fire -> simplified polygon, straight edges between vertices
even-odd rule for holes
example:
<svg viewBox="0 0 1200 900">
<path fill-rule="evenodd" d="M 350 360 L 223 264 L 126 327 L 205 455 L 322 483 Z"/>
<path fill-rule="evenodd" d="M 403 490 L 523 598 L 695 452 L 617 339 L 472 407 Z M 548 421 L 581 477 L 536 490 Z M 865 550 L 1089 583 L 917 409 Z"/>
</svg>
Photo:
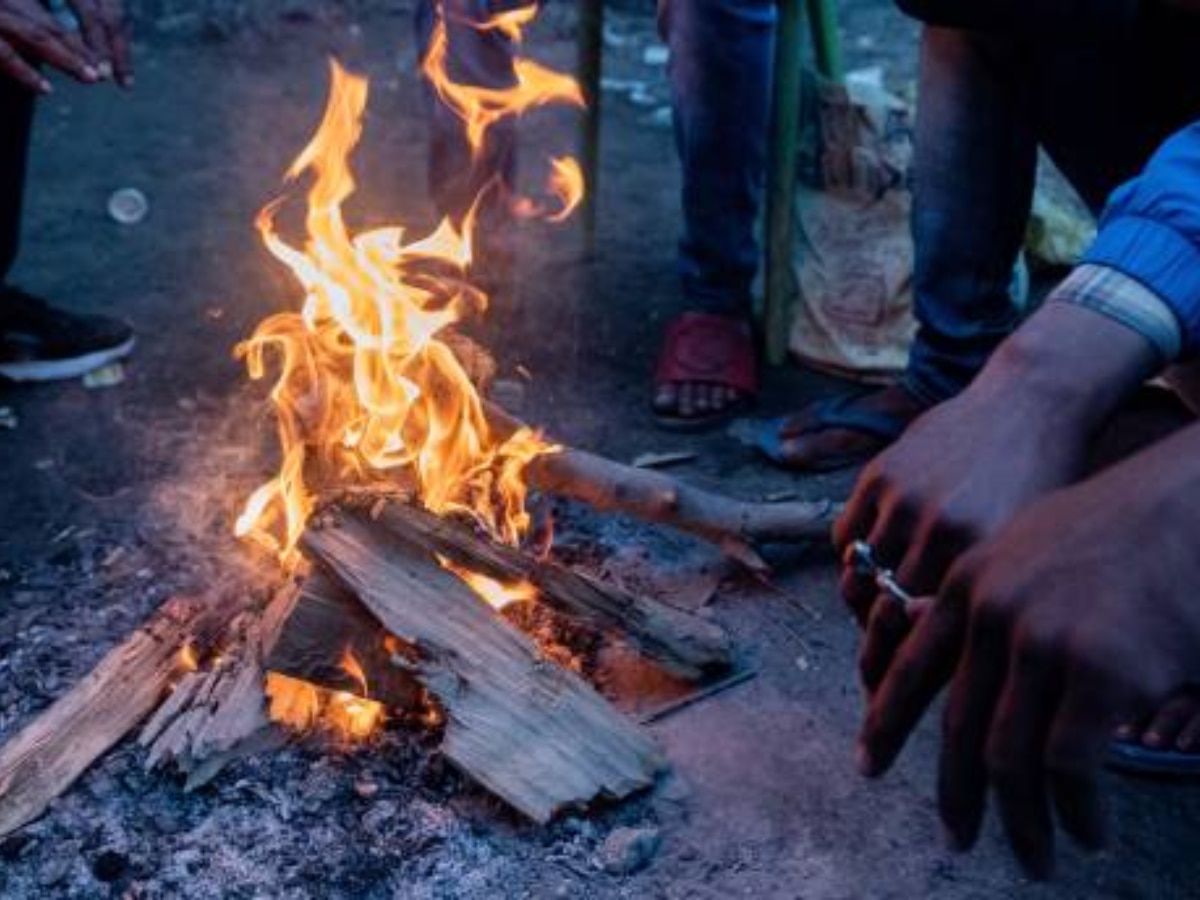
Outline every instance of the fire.
<svg viewBox="0 0 1200 900">
<path fill-rule="evenodd" d="M 343 660 L 343 667 L 358 683 L 362 691 L 361 695 L 346 691 L 332 691 L 320 688 L 308 682 L 273 672 L 267 673 L 265 689 L 269 702 L 268 715 L 271 721 L 297 732 L 307 732 L 320 727 L 348 740 L 359 741 L 369 738 L 384 723 L 385 713 L 383 705 L 366 697 L 366 680 L 359 665 L 349 650 Z"/>
<path fill-rule="evenodd" d="M 550 179 L 550 188 L 563 204 L 558 212 L 548 217 L 550 222 L 561 222 L 568 218 L 582 202 L 585 192 L 584 176 L 578 162 L 573 157 L 556 158 L 551 161 L 552 171 Z"/>
<path fill-rule="evenodd" d="M 454 574 L 470 587 L 474 592 L 498 612 L 515 603 L 536 600 L 538 596 L 537 588 L 527 581 L 521 581 L 506 583 L 472 571 L 456 564 L 445 557 L 438 555 L 438 561 L 442 567 Z"/>
<path fill-rule="evenodd" d="M 177 656 L 177 662 L 180 669 L 184 672 L 196 672 L 199 668 L 199 662 L 195 650 L 190 641 L 183 644 L 179 649 Z"/>
<path fill-rule="evenodd" d="M 269 316 L 237 350 L 255 381 L 266 376 L 269 354 L 280 366 L 271 396 L 277 415 L 282 461 L 278 474 L 253 492 L 237 520 L 234 532 L 271 550 L 289 567 L 297 561 L 297 544 L 317 500 L 308 480 L 314 468 L 343 482 L 369 483 L 401 471 L 412 474 L 423 506 L 438 514 L 464 513 L 497 539 L 514 545 L 529 527 L 523 469 L 536 457 L 556 449 L 526 428 L 501 441 L 488 425 L 482 402 L 463 366 L 439 336 L 448 326 L 485 310 L 488 297 L 470 282 L 474 214 L 457 224 L 446 219 L 428 236 L 409 242 L 400 225 L 353 233 L 343 219 L 342 206 L 356 189 L 349 159 L 361 136 L 369 83 L 333 62 L 330 98 L 320 128 L 286 173 L 290 182 L 309 172 L 314 177 L 307 196 L 306 239 L 301 247 L 290 243 L 276 231 L 275 216 L 282 199 L 266 206 L 256 223 L 268 251 L 292 273 L 305 294 L 301 309 Z M 488 127 L 501 118 L 553 101 L 582 102 L 578 84 L 526 60 L 518 66 L 518 86 L 501 92 L 454 85 L 445 75 L 446 29 L 442 22 L 423 65 L 427 76 L 463 121 L 472 140 L 482 141 Z M 583 179 L 575 160 L 561 159 L 552 162 L 551 189 L 563 204 L 554 219 L 566 217 L 583 195 Z M 516 36 L 532 16 L 532 7 L 501 15 L 486 25 Z"/>
<path fill-rule="evenodd" d="M 502 439 L 488 424 L 482 399 L 446 339 L 446 329 L 487 309 L 488 297 L 471 280 L 476 217 L 474 208 L 460 221 L 445 219 L 431 233 L 412 239 L 401 224 L 355 232 L 346 224 L 342 209 L 357 187 L 349 161 L 362 135 L 369 90 L 368 81 L 331 62 L 331 90 L 320 126 L 285 174 L 288 185 L 308 176 L 304 240 L 293 244 L 276 229 L 276 215 L 287 195 L 265 206 L 255 223 L 268 252 L 294 276 L 303 296 L 297 308 L 267 317 L 236 350 L 254 381 L 266 378 L 271 363 L 277 370 L 270 396 L 276 414 L 281 463 L 275 475 L 251 493 L 235 523 L 235 534 L 269 549 L 290 569 L 299 562 L 298 544 L 318 500 L 313 477 L 341 486 L 378 485 L 401 476 L 414 485 L 417 499 L 435 515 L 465 514 L 497 540 L 515 545 L 530 527 L 524 471 L 532 459 L 558 450 L 526 428 Z M 467 137 L 476 154 L 484 147 L 488 129 L 503 119 L 554 103 L 583 107 L 583 92 L 574 80 L 527 59 L 516 60 L 514 87 L 492 90 L 455 84 L 446 73 L 449 39 L 444 19 L 438 22 L 421 70 L 441 99 L 462 119 Z M 366 675 L 349 649 L 340 666 L 355 681 L 355 691 L 331 691 L 273 672 L 265 678 L 271 720 L 301 732 L 324 726 L 352 740 L 370 736 L 384 720 L 384 706 L 370 698 Z M 555 209 L 531 208 L 534 215 L 561 222 L 584 197 L 584 178 L 576 160 L 566 157 L 550 160 L 547 192 L 556 199 Z M 467 572 L 457 572 L 496 608 L 537 595 L 530 584 L 507 585 Z M 500 14 L 475 28 L 499 30 L 517 44 L 536 14 L 535 4 Z"/>
</svg>

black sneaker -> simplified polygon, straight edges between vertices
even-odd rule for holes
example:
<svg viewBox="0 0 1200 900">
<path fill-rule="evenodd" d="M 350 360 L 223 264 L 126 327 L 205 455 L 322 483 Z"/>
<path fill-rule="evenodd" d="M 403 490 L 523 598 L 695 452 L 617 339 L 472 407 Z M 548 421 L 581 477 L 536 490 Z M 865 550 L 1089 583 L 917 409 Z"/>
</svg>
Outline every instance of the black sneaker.
<svg viewBox="0 0 1200 900">
<path fill-rule="evenodd" d="M 105 316 L 69 313 L 51 306 L 39 299 L 14 288 L 0 288 L 0 376 L 16 381 L 49 381 L 75 378 L 127 356 L 133 350 L 136 340 L 133 329 L 123 321 Z"/>
</svg>

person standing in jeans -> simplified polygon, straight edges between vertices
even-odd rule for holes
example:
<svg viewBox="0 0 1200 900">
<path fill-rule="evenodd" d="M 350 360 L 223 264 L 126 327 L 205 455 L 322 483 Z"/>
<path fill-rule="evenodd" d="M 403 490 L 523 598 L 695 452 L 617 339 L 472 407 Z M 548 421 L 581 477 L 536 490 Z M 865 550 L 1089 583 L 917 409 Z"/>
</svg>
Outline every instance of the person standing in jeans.
<svg viewBox="0 0 1200 900">
<path fill-rule="evenodd" d="M 51 86 L 38 69 L 42 63 L 60 70 L 87 85 L 112 77 L 125 88 L 133 84 L 129 47 L 120 0 L 74 0 L 69 4 L 80 26 L 80 33 L 68 29 L 37 0 L 0 0 L 0 377 L 23 381 L 45 381 L 76 377 L 131 353 L 136 339 L 128 324 L 105 316 L 76 314 L 58 309 L 10 284 L 9 274 L 18 254 L 28 152 L 36 97 L 51 92 Z"/>
<path fill-rule="evenodd" d="M 683 234 L 679 251 L 680 284 L 689 311 L 668 324 L 651 397 L 654 416 L 664 427 L 693 429 L 714 425 L 747 406 L 757 390 L 757 363 L 751 325 L 751 288 L 760 256 L 755 230 L 763 192 L 776 5 L 775 0 L 659 0 L 659 28 L 671 51 L 669 66 L 677 147 L 683 171 Z M 427 0 L 417 7 L 418 42 L 424 53 L 440 9 L 448 28 L 450 77 L 461 83 L 502 89 L 514 83 L 512 43 L 501 31 L 476 27 L 500 11 L 529 4 L 495 0 Z M 502 186 L 511 182 L 515 158 L 513 122 L 502 123 L 491 130 L 485 151 L 472 161 L 458 118 L 437 100 L 433 100 L 429 189 L 442 215 L 461 216 L 487 180 L 499 174 Z"/>
</svg>

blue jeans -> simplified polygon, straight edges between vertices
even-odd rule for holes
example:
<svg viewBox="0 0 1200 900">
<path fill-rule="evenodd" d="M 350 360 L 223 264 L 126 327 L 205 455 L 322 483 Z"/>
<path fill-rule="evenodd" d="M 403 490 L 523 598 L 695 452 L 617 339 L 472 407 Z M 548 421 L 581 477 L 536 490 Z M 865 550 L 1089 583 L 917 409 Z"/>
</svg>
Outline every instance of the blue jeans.
<svg viewBox="0 0 1200 900">
<path fill-rule="evenodd" d="M 775 0 L 659 0 L 659 19 L 662 36 L 671 49 L 670 76 L 677 146 L 683 172 L 683 234 L 678 258 L 683 292 L 693 309 L 746 316 L 750 309 L 751 287 L 760 258 L 755 230 L 765 171 L 775 7 Z M 483 161 L 472 166 L 461 135 L 461 123 L 437 101 L 433 101 L 430 191 L 443 214 L 461 212 L 493 172 L 510 178 L 516 158 L 512 122 L 492 132 Z M 449 35 L 452 75 L 458 81 L 492 87 L 512 85 L 512 46 L 502 35 L 451 24 Z M 491 11 L 524 3 L 501 4 L 493 0 L 448 0 L 446 9 L 477 22 Z M 425 48 L 433 23 L 432 2 L 422 2 L 417 9 L 418 43 Z"/>
<path fill-rule="evenodd" d="M 1104 0 L 1073 16 L 1075 0 L 1007 0 L 974 4 L 953 0 L 901 0 L 900 5 L 927 22 L 922 45 L 914 182 L 915 308 L 919 326 L 905 378 L 906 387 L 925 403 L 941 402 L 965 388 L 998 344 L 1016 327 L 1019 318 L 1008 294 L 1011 274 L 1026 228 L 1033 198 L 1038 147 L 1044 148 L 1090 207 L 1099 210 L 1113 189 L 1137 173 L 1164 138 L 1200 116 L 1200 80 L 1193 75 L 1200 52 L 1200 20 L 1140 12 L 1136 4 Z"/>
</svg>

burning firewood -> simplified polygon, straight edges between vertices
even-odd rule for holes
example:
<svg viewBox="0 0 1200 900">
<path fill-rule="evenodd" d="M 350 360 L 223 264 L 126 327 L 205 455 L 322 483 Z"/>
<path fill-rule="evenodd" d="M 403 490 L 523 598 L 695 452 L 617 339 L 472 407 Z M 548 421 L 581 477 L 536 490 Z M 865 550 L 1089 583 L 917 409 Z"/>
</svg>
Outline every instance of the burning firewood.
<svg viewBox="0 0 1200 900">
<path fill-rule="evenodd" d="M 680 677 L 694 680 L 730 667 L 732 660 L 729 638 L 719 627 L 694 615 L 649 598 L 635 595 L 589 574 L 479 537 L 469 528 L 451 518 L 438 517 L 409 504 L 391 503 L 376 512 L 375 521 L 392 535 L 431 556 L 443 557 L 460 567 L 505 583 L 526 582 L 536 588 L 541 599 L 561 614 L 595 630 L 617 633 L 629 640 L 640 651 Z"/>
<path fill-rule="evenodd" d="M 145 764 L 149 770 L 171 762 L 188 777 L 185 788 L 190 791 L 210 781 L 229 763 L 243 755 L 282 744 L 287 736 L 268 719 L 264 697 L 264 659 L 273 646 L 281 625 L 296 602 L 297 590 L 289 585 L 279 590 L 264 611 L 247 611 L 234 623 L 218 657 L 209 668 L 189 672 L 145 726 L 138 741 L 149 750 Z"/>
<path fill-rule="evenodd" d="M 597 797 L 621 798 L 650 785 L 666 763 L 647 735 L 617 712 L 579 677 L 543 659 L 534 643 L 494 613 L 468 586 L 426 553 L 371 526 L 368 516 L 346 513 L 334 527 L 310 528 L 302 539 L 305 551 L 365 604 L 389 632 L 417 651 L 409 663 L 415 676 L 443 710 L 446 719 L 443 753 L 459 768 L 537 822 L 545 822 L 562 809 L 587 803 Z"/>
<path fill-rule="evenodd" d="M 619 512 L 689 533 L 719 546 L 726 554 L 761 575 L 768 568 L 754 546 L 766 543 L 828 542 L 839 505 L 829 501 L 769 503 L 753 503 L 709 492 L 662 473 L 630 466 L 578 449 L 562 448 L 559 452 L 541 455 L 532 460 L 524 471 L 529 486 L 544 493 L 576 500 L 600 511 Z M 488 422 L 501 439 L 526 427 L 492 404 L 487 406 Z"/>
<path fill-rule="evenodd" d="M 308 683 L 329 691 L 346 692 L 378 702 L 388 709 L 408 710 L 418 708 L 423 690 L 410 673 L 391 664 L 396 637 L 387 634 L 379 620 L 366 610 L 354 595 L 318 568 L 307 577 L 273 647 L 266 655 L 265 664 L 269 672 Z"/>
<path fill-rule="evenodd" d="M 13 738 L 0 752 L 0 838 L 39 816 L 53 799 L 63 793 L 93 762 L 114 746 L 159 704 L 172 683 L 185 676 L 198 659 L 210 653 L 240 607 L 232 598 L 208 599 L 174 598 L 165 603 L 151 620 L 105 656 L 98 667 Z"/>
</svg>

